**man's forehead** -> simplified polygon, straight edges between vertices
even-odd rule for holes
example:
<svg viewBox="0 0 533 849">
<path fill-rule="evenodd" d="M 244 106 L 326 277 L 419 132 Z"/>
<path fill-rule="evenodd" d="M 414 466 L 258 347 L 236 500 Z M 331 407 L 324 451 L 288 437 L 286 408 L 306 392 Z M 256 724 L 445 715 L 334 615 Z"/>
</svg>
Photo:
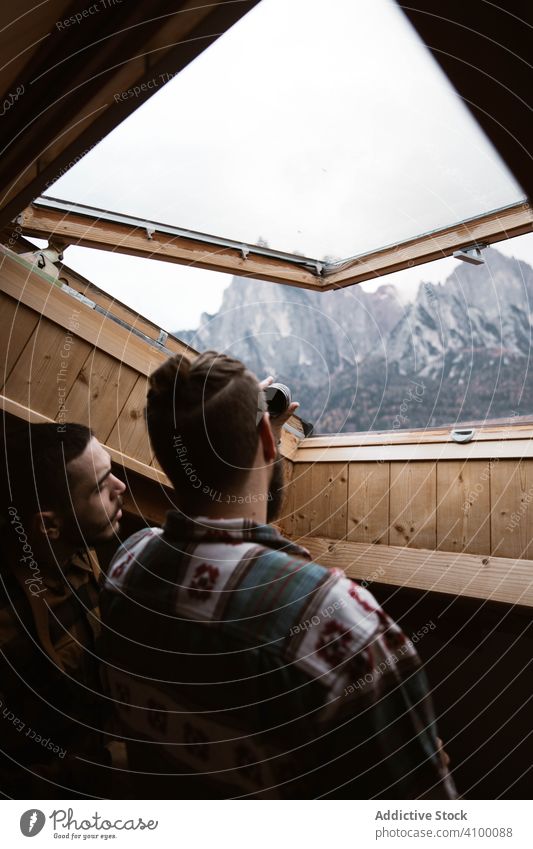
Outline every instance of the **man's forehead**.
<svg viewBox="0 0 533 849">
<path fill-rule="evenodd" d="M 70 462 L 67 467 L 69 477 L 74 485 L 81 485 L 91 487 L 95 486 L 100 479 L 111 467 L 110 458 L 108 453 L 94 436 L 89 442 L 82 453 Z"/>
</svg>

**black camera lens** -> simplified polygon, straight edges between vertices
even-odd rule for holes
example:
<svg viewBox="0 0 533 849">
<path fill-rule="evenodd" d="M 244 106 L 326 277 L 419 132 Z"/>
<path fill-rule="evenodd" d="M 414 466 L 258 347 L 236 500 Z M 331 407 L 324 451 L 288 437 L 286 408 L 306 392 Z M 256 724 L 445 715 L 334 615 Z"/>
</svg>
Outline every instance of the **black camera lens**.
<svg viewBox="0 0 533 849">
<path fill-rule="evenodd" d="M 267 402 L 269 415 L 274 419 L 285 412 L 288 408 L 292 400 L 290 390 L 286 385 L 279 383 L 274 383 L 265 388 L 264 392 Z"/>
</svg>

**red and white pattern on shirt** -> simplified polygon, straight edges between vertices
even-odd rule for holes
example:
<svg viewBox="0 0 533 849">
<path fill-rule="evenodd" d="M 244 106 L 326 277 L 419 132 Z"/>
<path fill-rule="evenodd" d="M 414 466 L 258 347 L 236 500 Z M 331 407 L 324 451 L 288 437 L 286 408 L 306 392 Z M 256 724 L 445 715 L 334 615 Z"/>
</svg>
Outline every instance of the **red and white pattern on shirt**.
<svg viewBox="0 0 533 849">
<path fill-rule="evenodd" d="M 317 651 L 330 666 L 335 667 L 347 659 L 350 653 L 350 644 L 351 640 L 349 631 L 344 627 L 342 623 L 334 619 L 330 619 L 321 629 L 316 646 Z"/>
<path fill-rule="evenodd" d="M 214 589 L 220 573 L 220 569 L 212 564 L 204 563 L 197 566 L 194 573 L 193 578 L 188 588 L 189 596 L 199 601 L 205 600 L 209 598 L 210 594 Z"/>
<path fill-rule="evenodd" d="M 124 726 L 132 736 L 152 741 L 164 750 L 167 757 L 179 764 L 186 764 L 194 770 L 205 770 L 208 774 L 212 763 L 215 776 L 222 781 L 228 781 L 244 794 L 254 790 L 260 783 L 267 787 L 275 785 L 277 781 L 273 772 L 277 759 L 272 760 L 273 752 L 252 736 L 246 738 L 244 742 L 242 732 L 206 714 L 199 714 L 173 698 L 163 689 L 148 683 L 135 680 L 114 668 L 108 670 L 107 676 L 111 694 L 116 700 L 117 710 Z M 119 698 L 126 686 L 131 694 L 131 703 L 137 706 L 135 710 L 124 710 Z"/>
<path fill-rule="evenodd" d="M 369 611 L 361 604 L 354 605 L 354 601 L 350 591 L 353 585 L 349 579 L 342 577 L 329 584 L 329 590 L 326 595 L 319 599 L 313 609 L 306 610 L 305 617 L 309 627 L 302 631 L 303 637 L 296 643 L 296 665 L 304 670 L 336 693 L 344 688 L 344 675 L 339 674 L 338 666 L 366 648 L 380 629 L 380 621 L 376 611 L 380 609 L 376 602 Z M 334 612 L 334 616 L 327 612 Z"/>
<path fill-rule="evenodd" d="M 351 598 L 367 612 L 377 612 L 381 611 L 381 607 L 377 603 L 375 598 L 363 587 L 351 581 L 349 581 L 348 593 Z"/>
<path fill-rule="evenodd" d="M 176 612 L 187 618 L 204 621 L 212 618 L 218 605 L 229 593 L 223 595 L 236 570 L 250 552 L 258 548 L 254 543 L 244 543 L 228 545 L 223 543 L 218 544 L 210 543 L 199 543 L 191 556 L 183 577 L 183 582 L 177 591 Z"/>
</svg>

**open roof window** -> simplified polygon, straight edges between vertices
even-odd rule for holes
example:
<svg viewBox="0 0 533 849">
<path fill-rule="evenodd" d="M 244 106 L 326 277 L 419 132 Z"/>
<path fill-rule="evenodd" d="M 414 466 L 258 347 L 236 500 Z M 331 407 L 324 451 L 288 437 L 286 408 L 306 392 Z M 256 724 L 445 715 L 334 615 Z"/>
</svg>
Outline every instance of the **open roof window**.
<svg viewBox="0 0 533 849">
<path fill-rule="evenodd" d="M 49 193 L 76 202 L 250 244 L 266 243 L 271 249 L 334 262 L 374 251 L 516 204 L 524 194 L 393 0 L 330 0 L 326 7 L 321 0 L 264 0 L 165 86 L 155 77 L 153 89 L 162 88 L 54 185 Z M 135 92 L 117 92 L 116 97 L 135 97 Z"/>
</svg>

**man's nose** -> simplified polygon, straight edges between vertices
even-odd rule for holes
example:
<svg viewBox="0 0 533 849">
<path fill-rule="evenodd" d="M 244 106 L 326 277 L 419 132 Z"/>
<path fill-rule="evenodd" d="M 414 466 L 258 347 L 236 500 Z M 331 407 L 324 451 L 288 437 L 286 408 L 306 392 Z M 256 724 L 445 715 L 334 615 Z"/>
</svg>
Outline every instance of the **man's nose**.
<svg viewBox="0 0 533 849">
<path fill-rule="evenodd" d="M 126 485 L 118 478 L 114 476 L 114 489 L 116 493 L 116 494 L 120 494 L 124 492 L 126 488 Z"/>
</svg>

